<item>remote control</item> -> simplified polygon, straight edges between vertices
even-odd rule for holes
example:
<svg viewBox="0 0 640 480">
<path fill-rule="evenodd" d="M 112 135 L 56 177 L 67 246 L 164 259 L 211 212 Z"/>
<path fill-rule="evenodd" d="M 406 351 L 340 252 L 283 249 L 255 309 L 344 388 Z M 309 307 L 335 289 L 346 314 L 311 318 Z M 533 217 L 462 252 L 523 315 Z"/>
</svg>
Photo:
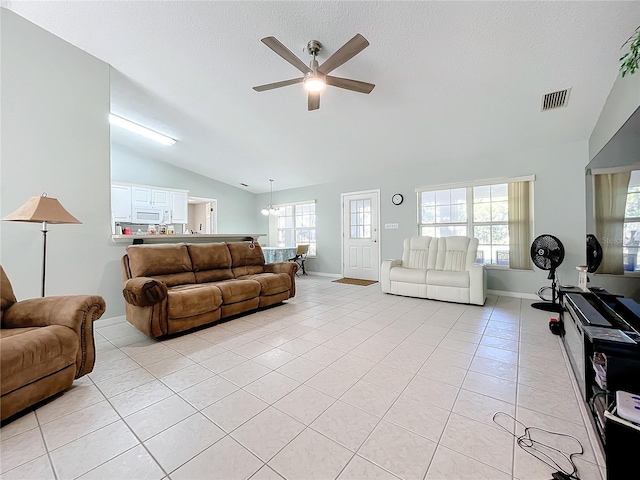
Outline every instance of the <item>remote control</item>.
<svg viewBox="0 0 640 480">
<path fill-rule="evenodd" d="M 623 391 L 616 391 L 617 414 L 622 418 L 635 423 L 640 424 L 640 395 L 633 394 Z"/>
</svg>

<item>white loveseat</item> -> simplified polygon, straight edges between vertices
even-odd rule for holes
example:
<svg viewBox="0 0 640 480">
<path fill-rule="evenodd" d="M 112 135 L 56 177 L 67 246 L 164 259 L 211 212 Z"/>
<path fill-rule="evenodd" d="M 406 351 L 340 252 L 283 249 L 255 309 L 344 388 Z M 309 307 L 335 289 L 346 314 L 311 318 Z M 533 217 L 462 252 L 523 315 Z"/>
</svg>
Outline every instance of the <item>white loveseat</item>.
<svg viewBox="0 0 640 480">
<path fill-rule="evenodd" d="M 383 260 L 381 271 L 381 286 L 384 293 L 462 303 L 484 305 L 486 297 L 486 272 L 484 266 L 474 263 L 477 257 L 478 239 L 460 236 L 438 238 L 430 237 L 413 237 L 405 239 L 402 260 Z"/>
</svg>

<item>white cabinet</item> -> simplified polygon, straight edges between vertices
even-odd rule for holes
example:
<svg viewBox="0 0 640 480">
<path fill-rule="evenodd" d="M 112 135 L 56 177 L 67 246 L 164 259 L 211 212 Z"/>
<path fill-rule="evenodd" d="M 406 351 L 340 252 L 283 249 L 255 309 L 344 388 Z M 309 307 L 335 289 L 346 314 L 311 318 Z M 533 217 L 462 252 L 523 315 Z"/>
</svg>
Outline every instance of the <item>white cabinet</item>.
<svg viewBox="0 0 640 480">
<path fill-rule="evenodd" d="M 177 224 L 186 224 L 188 221 L 188 192 L 184 191 L 173 191 L 173 189 L 170 193 L 171 210 L 172 214 L 171 222 Z"/>
<path fill-rule="evenodd" d="M 132 213 L 132 189 L 130 186 L 113 184 L 111 187 L 111 207 L 114 222 L 130 222 Z"/>
<path fill-rule="evenodd" d="M 171 193 L 169 190 L 159 189 L 151 189 L 152 207 L 157 208 L 166 209 L 171 208 Z"/>
<path fill-rule="evenodd" d="M 135 207 L 152 207 L 156 209 L 167 209 L 171 208 L 170 191 L 169 189 L 164 189 L 141 186 L 132 186 L 132 205 Z"/>
<path fill-rule="evenodd" d="M 163 222 L 181 224 L 186 224 L 188 220 L 188 191 L 142 185 L 113 183 L 111 187 L 111 208 L 113 212 L 113 221 L 118 222 L 145 223 L 159 223 Z"/>
<path fill-rule="evenodd" d="M 132 195 L 132 205 L 135 207 L 152 207 L 152 192 L 151 188 L 147 187 L 137 186 L 131 186 Z"/>
</svg>

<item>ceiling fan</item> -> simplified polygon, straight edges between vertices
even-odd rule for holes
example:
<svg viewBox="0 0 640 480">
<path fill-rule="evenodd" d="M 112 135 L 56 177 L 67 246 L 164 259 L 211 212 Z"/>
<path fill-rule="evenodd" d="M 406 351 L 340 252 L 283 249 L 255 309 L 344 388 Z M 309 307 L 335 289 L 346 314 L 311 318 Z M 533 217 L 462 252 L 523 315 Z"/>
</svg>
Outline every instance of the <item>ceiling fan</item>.
<svg viewBox="0 0 640 480">
<path fill-rule="evenodd" d="M 253 87 L 254 90 L 260 92 L 299 83 L 303 83 L 308 92 L 308 110 L 318 110 L 320 101 L 320 93 L 326 85 L 330 85 L 348 90 L 367 94 L 372 91 L 375 85 L 370 83 L 327 75 L 332 71 L 352 58 L 366 48 L 370 44 L 362 35 L 357 34 L 319 66 L 315 56 L 323 49 L 321 43 L 316 40 L 308 41 L 307 50 L 313 58 L 308 66 L 295 55 L 273 36 L 262 38 L 262 42 L 276 53 L 303 73 L 303 77 Z"/>
</svg>

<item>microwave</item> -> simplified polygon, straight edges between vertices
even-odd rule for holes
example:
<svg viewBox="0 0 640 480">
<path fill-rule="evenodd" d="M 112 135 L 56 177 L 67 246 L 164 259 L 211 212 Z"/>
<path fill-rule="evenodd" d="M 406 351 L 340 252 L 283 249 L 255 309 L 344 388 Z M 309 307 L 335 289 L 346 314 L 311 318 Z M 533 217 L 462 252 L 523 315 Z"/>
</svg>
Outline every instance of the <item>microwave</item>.
<svg viewBox="0 0 640 480">
<path fill-rule="evenodd" d="M 166 209 L 149 207 L 133 207 L 132 223 L 137 224 L 155 224 L 166 223 L 171 221 L 170 209 Z"/>
</svg>

